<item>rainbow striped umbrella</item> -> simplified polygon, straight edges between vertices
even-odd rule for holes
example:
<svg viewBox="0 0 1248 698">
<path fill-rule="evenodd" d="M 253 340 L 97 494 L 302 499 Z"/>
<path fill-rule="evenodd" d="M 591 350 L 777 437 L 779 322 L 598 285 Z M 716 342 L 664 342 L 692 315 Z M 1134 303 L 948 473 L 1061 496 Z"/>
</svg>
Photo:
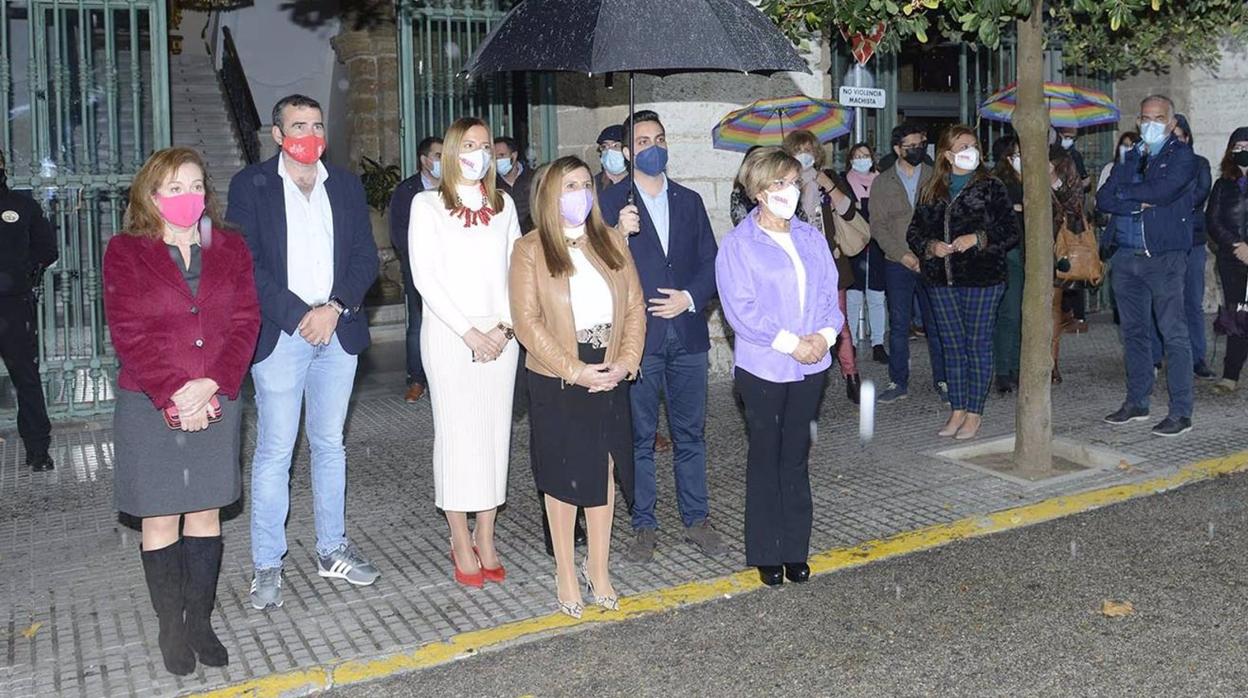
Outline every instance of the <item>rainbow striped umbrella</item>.
<svg viewBox="0 0 1248 698">
<path fill-rule="evenodd" d="M 1109 95 L 1094 89 L 1064 83 L 1044 82 L 1044 93 L 1049 109 L 1051 124 L 1056 128 L 1081 128 L 1106 124 L 1116 124 L 1120 119 L 1120 111 Z M 1017 83 L 1013 83 L 989 97 L 978 107 L 978 114 L 983 118 L 995 121 L 1010 122 L 1016 105 L 1016 93 Z"/>
<path fill-rule="evenodd" d="M 716 149 L 743 152 L 756 145 L 780 145 L 785 135 L 796 130 L 809 130 L 822 142 L 828 142 L 850 133 L 853 121 L 853 111 L 833 101 L 812 98 L 800 95 L 786 97 L 762 99 L 726 115 L 712 131 L 713 145 Z"/>
</svg>

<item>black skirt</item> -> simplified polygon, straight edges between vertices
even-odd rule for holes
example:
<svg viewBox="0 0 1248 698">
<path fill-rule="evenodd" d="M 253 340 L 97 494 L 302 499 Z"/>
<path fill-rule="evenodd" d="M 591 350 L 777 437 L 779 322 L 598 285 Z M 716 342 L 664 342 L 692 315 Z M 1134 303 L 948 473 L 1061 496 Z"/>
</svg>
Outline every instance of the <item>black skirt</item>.
<svg viewBox="0 0 1248 698">
<path fill-rule="evenodd" d="M 632 501 L 633 475 L 633 440 L 628 381 L 622 381 L 612 391 L 590 394 L 586 388 L 528 371 L 531 464 L 538 490 L 564 502 L 583 507 L 595 507 L 607 504 L 608 455 L 614 463 L 615 478 L 627 503 Z M 579 359 L 589 364 L 602 363 L 606 349 L 578 344 Z"/>
</svg>

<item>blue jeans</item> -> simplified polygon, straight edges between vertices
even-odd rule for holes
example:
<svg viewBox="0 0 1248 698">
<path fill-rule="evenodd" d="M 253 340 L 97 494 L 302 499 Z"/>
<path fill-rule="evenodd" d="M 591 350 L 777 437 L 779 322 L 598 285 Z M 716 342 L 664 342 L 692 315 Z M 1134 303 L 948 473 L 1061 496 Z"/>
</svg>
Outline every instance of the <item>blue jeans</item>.
<svg viewBox="0 0 1248 698">
<path fill-rule="evenodd" d="M 910 270 L 903 265 L 890 260 L 885 262 L 885 282 L 888 307 L 889 345 L 889 379 L 903 390 L 907 390 L 910 372 L 909 334 L 916 298 L 920 310 L 933 371 L 933 383 L 945 382 L 944 357 L 936 324 L 932 317 L 928 291 L 919 274 Z"/>
<path fill-rule="evenodd" d="M 420 295 L 415 287 L 408 260 L 400 258 L 400 262 L 403 270 L 404 288 L 407 315 L 406 338 L 406 372 L 408 385 L 416 384 L 427 385 L 427 380 L 423 367 L 420 354 L 420 337 L 422 314 L 422 304 Z"/>
<path fill-rule="evenodd" d="M 1161 253 L 1148 257 L 1132 249 L 1122 248 L 1114 254 L 1112 283 L 1118 306 L 1127 378 L 1127 406 L 1148 409 L 1155 380 L 1153 365 L 1152 344 L 1154 321 L 1163 338 L 1165 353 L 1169 359 L 1166 366 L 1169 395 L 1169 417 L 1191 417 L 1193 408 L 1193 365 L 1184 300 L 1184 286 L 1188 253 L 1180 251 Z"/>
<path fill-rule="evenodd" d="M 287 548 L 285 530 L 290 498 L 289 483 L 292 455 L 300 425 L 301 410 L 306 407 L 306 431 L 311 453 L 311 470 L 317 553 L 323 557 L 347 541 L 345 530 L 346 461 L 343 434 L 358 358 L 343 351 L 335 334 L 327 346 L 314 347 L 300 337 L 282 333 L 271 355 L 252 367 L 258 413 L 257 443 L 252 462 L 251 529 L 253 566 L 257 569 L 280 567 Z"/>
<path fill-rule="evenodd" d="M 688 527 L 705 520 L 709 514 L 706 464 L 705 425 L 709 360 L 707 353 L 688 353 L 677 336 L 670 326 L 660 352 L 643 356 L 640 377 L 629 390 L 633 424 L 635 481 L 632 520 L 633 529 L 656 529 L 658 524 L 655 512 L 657 490 L 654 442 L 658 426 L 660 400 L 666 398 L 669 427 L 673 444 L 674 470 L 678 508 L 684 525 Z"/>
<path fill-rule="evenodd" d="M 1207 347 L 1203 301 L 1205 290 L 1205 277 L 1206 249 L 1203 244 L 1191 248 L 1187 255 L 1187 261 L 1184 282 L 1184 296 L 1185 314 L 1194 366 L 1205 363 L 1207 354 Z M 1155 329 L 1153 337 L 1153 363 L 1160 363 L 1164 355 L 1161 333 Z"/>
</svg>

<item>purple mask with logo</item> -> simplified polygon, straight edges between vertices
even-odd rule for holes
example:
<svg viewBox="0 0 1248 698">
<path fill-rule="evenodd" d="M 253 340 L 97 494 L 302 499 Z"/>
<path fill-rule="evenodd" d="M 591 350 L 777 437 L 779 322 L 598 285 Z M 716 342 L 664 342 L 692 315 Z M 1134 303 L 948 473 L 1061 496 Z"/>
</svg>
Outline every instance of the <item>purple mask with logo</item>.
<svg viewBox="0 0 1248 698">
<path fill-rule="evenodd" d="M 593 191 L 589 189 L 579 189 L 574 191 L 564 192 L 560 198 L 560 213 L 565 222 L 573 228 L 584 224 L 592 208 L 593 202 Z"/>
</svg>

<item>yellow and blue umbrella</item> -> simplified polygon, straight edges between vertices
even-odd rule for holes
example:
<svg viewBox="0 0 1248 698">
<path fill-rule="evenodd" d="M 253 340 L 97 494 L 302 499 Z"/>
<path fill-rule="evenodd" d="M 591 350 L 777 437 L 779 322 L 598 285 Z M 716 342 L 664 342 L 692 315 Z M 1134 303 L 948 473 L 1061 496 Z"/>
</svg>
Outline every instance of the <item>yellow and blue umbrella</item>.
<svg viewBox="0 0 1248 698">
<path fill-rule="evenodd" d="M 779 146 L 786 134 L 799 130 L 809 130 L 822 142 L 828 142 L 852 132 L 853 110 L 832 101 L 796 95 L 787 97 L 762 99 L 726 115 L 712 131 L 713 145 L 716 149 L 744 152 L 753 146 Z"/>
<path fill-rule="evenodd" d="M 1053 128 L 1082 128 L 1106 124 L 1116 124 L 1120 119 L 1120 111 L 1109 95 L 1091 88 L 1062 83 L 1045 82 L 1044 93 Z M 1017 102 L 1017 83 L 1012 83 L 989 97 L 979 106 L 978 113 L 982 118 L 1003 122 L 1010 122 Z"/>
</svg>

